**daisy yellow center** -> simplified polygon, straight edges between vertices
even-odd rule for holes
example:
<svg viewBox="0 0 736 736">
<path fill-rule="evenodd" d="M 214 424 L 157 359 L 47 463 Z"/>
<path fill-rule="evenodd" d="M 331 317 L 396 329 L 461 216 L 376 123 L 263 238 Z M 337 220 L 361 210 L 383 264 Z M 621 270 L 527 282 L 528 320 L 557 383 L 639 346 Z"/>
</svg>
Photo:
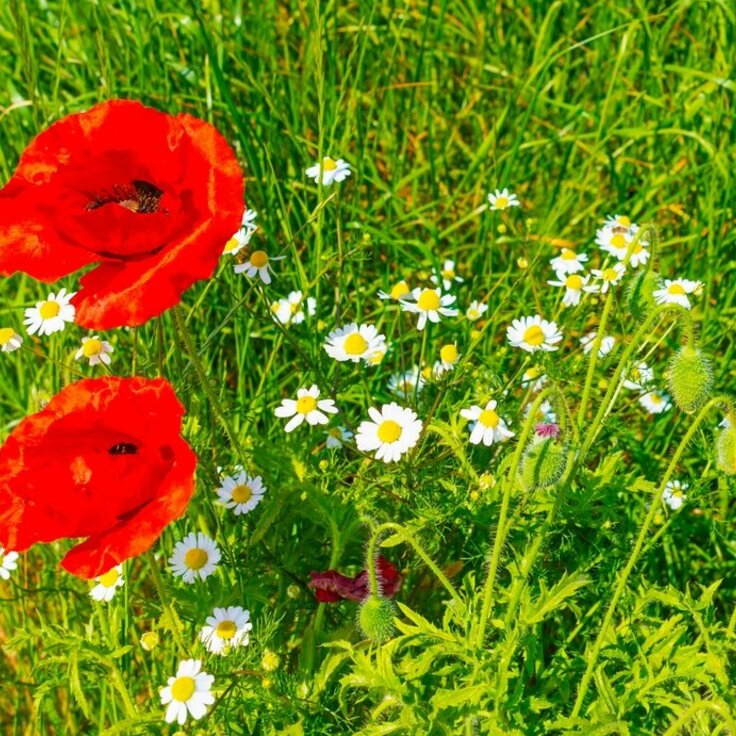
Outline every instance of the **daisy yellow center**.
<svg viewBox="0 0 736 736">
<path fill-rule="evenodd" d="M 317 409 L 317 402 L 315 398 L 308 395 L 298 398 L 296 406 L 297 412 L 305 415 Z"/>
<path fill-rule="evenodd" d="M 344 346 L 345 352 L 349 355 L 360 355 L 364 353 L 368 347 L 368 344 L 364 337 L 357 332 L 354 332 L 347 337 L 344 342 Z"/>
<path fill-rule="evenodd" d="M 192 548 L 186 552 L 184 560 L 186 566 L 192 570 L 199 570 L 204 567 L 208 560 L 208 555 L 206 551 L 200 548 Z"/>
<path fill-rule="evenodd" d="M 630 227 L 631 223 L 631 221 L 629 217 L 625 216 L 620 216 L 618 219 L 618 224 L 619 224 L 624 227 Z"/>
<path fill-rule="evenodd" d="M 625 248 L 626 244 L 626 240 L 623 234 L 617 233 L 611 237 L 611 246 L 617 249 Z"/>
<path fill-rule="evenodd" d="M 583 285 L 583 281 L 581 277 L 577 274 L 573 274 L 568 276 L 566 280 L 566 288 L 574 290 L 580 290 Z"/>
<path fill-rule="evenodd" d="M 60 306 L 57 302 L 53 301 L 45 301 L 39 309 L 39 314 L 43 320 L 50 319 L 55 317 L 59 314 L 60 310 Z"/>
<path fill-rule="evenodd" d="M 674 498 L 681 498 L 683 495 L 683 491 L 680 489 L 673 489 L 671 492 L 671 496 Z"/>
<path fill-rule="evenodd" d="M 397 300 L 402 297 L 409 293 L 409 287 L 405 281 L 399 281 L 391 290 L 390 295 L 392 298 Z"/>
<path fill-rule="evenodd" d="M 394 442 L 400 439 L 402 432 L 401 426 L 395 420 L 385 420 L 379 425 L 377 433 L 378 438 L 381 442 L 388 443 Z"/>
<path fill-rule="evenodd" d="M 216 628 L 216 633 L 219 638 L 226 641 L 233 638 L 237 629 L 235 623 L 229 620 L 224 620 L 219 623 Z"/>
<path fill-rule="evenodd" d="M 237 239 L 234 237 L 227 241 L 225 247 L 224 252 L 229 253 L 237 249 L 239 244 Z"/>
<path fill-rule="evenodd" d="M 250 257 L 250 261 L 253 266 L 257 268 L 262 268 L 268 265 L 269 260 L 268 256 L 266 252 L 261 250 L 257 250 L 252 252 Z"/>
<path fill-rule="evenodd" d="M 495 205 L 498 209 L 504 209 L 508 206 L 509 202 L 508 198 L 506 197 L 501 196 L 496 198 Z"/>
<path fill-rule="evenodd" d="M 324 171 L 333 171 L 337 169 L 337 164 L 335 160 L 329 157 L 323 157 L 322 167 Z"/>
<path fill-rule="evenodd" d="M 639 369 L 636 368 L 632 370 L 631 374 L 631 378 L 635 381 L 640 381 L 641 379 L 641 374 Z"/>
<path fill-rule="evenodd" d="M 633 254 L 637 254 L 641 252 L 642 252 L 643 248 L 642 244 L 638 242 L 634 245 L 633 252 Z"/>
<path fill-rule="evenodd" d="M 99 577 L 99 583 L 105 587 L 113 587 L 119 579 L 120 575 L 116 568 L 112 568 L 111 570 Z"/>
<path fill-rule="evenodd" d="M 292 314 L 294 314 L 298 313 L 301 309 L 301 302 L 297 302 L 295 303 L 291 303 L 290 306 L 290 310 Z"/>
<path fill-rule="evenodd" d="M 677 283 L 669 285 L 668 289 L 669 293 L 673 295 L 684 295 L 686 292 L 682 285 Z"/>
<path fill-rule="evenodd" d="M 469 319 L 473 320 L 477 319 L 481 316 L 479 311 L 477 309 L 473 308 L 469 308 L 467 312 L 467 315 Z"/>
<path fill-rule="evenodd" d="M 83 354 L 86 357 L 91 357 L 98 354 L 102 351 L 102 342 L 97 338 L 92 338 L 86 341 L 85 341 L 82 348 Z"/>
<path fill-rule="evenodd" d="M 376 365 L 381 363 L 385 355 L 385 352 L 377 352 L 372 355 L 368 360 L 372 365 Z"/>
<path fill-rule="evenodd" d="M 536 379 L 541 373 L 541 369 L 538 367 L 532 367 L 525 372 L 524 377 L 525 379 L 530 380 Z"/>
<path fill-rule="evenodd" d="M 608 268 L 602 271 L 602 276 L 603 280 L 608 281 L 615 281 L 618 277 L 618 272 L 613 268 Z"/>
<path fill-rule="evenodd" d="M 454 269 L 446 269 L 442 270 L 441 274 L 445 279 L 450 280 L 455 278 L 455 273 Z"/>
<path fill-rule="evenodd" d="M 449 344 L 442 347 L 440 353 L 441 360 L 446 363 L 454 363 L 458 358 L 458 354 L 457 347 L 453 344 Z"/>
<path fill-rule="evenodd" d="M 498 414 L 494 410 L 490 409 L 484 409 L 480 414 L 478 420 L 483 426 L 494 429 L 499 425 L 500 419 Z"/>
<path fill-rule="evenodd" d="M 441 305 L 440 297 L 438 295 L 433 289 L 424 289 L 420 295 L 417 301 L 419 308 L 425 311 L 435 311 L 439 309 Z"/>
<path fill-rule="evenodd" d="M 4 346 L 14 337 L 15 331 L 11 328 L 0 328 L 0 345 Z"/>
<path fill-rule="evenodd" d="M 651 403 L 658 404 L 662 403 L 662 399 L 659 395 L 655 394 L 654 394 L 650 396 Z"/>
<path fill-rule="evenodd" d="M 561 257 L 564 260 L 573 261 L 571 260 L 576 260 L 576 253 L 573 251 L 568 249 L 564 249 L 562 252 Z"/>
<path fill-rule="evenodd" d="M 171 687 L 171 693 L 173 699 L 179 702 L 185 702 L 189 700 L 196 690 L 195 682 L 193 678 L 186 676 L 177 677 Z"/>
<path fill-rule="evenodd" d="M 534 346 L 540 346 L 544 341 L 544 333 L 542 329 L 539 325 L 531 325 L 524 331 L 523 340 L 528 344 Z"/>
<path fill-rule="evenodd" d="M 253 493 L 250 487 L 246 484 L 238 484 L 232 491 L 231 498 L 234 502 L 239 504 L 246 503 L 253 497 Z"/>
</svg>

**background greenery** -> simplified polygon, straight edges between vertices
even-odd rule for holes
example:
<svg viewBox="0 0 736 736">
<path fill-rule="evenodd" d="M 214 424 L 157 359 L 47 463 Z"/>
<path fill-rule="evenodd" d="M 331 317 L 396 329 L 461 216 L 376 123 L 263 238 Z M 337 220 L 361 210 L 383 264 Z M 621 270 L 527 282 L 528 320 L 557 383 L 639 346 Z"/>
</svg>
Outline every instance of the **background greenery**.
<svg viewBox="0 0 736 736">
<path fill-rule="evenodd" d="M 534 573 L 534 595 L 576 571 L 590 580 L 549 618 L 529 626 L 511 663 L 492 646 L 457 665 L 455 639 L 431 646 L 396 640 L 377 653 L 359 642 L 353 603 L 319 608 L 305 585 L 310 570 L 362 568 L 368 526 L 385 520 L 406 523 L 470 601 L 480 587 L 499 509 L 499 493 L 478 477 L 498 474 L 499 453 L 469 448 L 458 410 L 511 383 L 524 363 L 503 346 L 504 327 L 516 316 L 556 310 L 547 262 L 564 243 L 594 253 L 593 233 L 605 215 L 619 212 L 660 229 L 661 272 L 706 282 L 694 314 L 720 390 L 734 388 L 733 190 L 736 11 L 730 2 L 314 2 L 259 2 L 12 0 L 0 4 L 0 173 L 6 182 L 28 140 L 51 121 L 110 97 L 131 97 L 171 113 L 188 111 L 215 123 L 236 149 L 247 174 L 246 201 L 259 213 L 257 243 L 271 253 L 285 253 L 268 294 L 273 299 L 297 288 L 318 298 L 317 319 L 284 332 L 272 324 L 261 294 L 224 261 L 216 277 L 184 295 L 189 328 L 238 435 L 239 447 L 232 449 L 177 342 L 170 316 L 115 335 L 114 373 L 166 374 L 189 407 L 186 434 L 201 457 L 197 496 L 187 516 L 168 530 L 156 548 L 164 557 L 188 530 L 207 529 L 226 548 L 224 570 L 205 584 L 186 589 L 165 577 L 194 656 L 194 634 L 215 605 L 244 604 L 255 616 L 253 644 L 241 655 L 206 662 L 224 696 L 202 728 L 217 733 L 608 733 L 661 734 L 699 699 L 733 706 L 733 642 L 722 634 L 736 599 L 733 501 L 713 467 L 711 426 L 697 433 L 678 474 L 691 482 L 691 501 L 683 512 L 660 519 L 664 532 L 645 554 L 618 614 L 605 669 L 591 690 L 588 724 L 564 722 L 612 587 L 650 500 L 645 496 L 691 419 L 677 411 L 652 421 L 630 397 L 613 413 L 592 465 L 561 513 Z M 157 694 L 180 658 L 168 635 L 151 654 L 137 646 L 144 630 L 167 627 L 146 560 L 128 563 L 126 591 L 106 608 L 92 603 L 84 583 L 59 571 L 60 545 L 25 554 L 21 574 L 0 585 L 0 725 L 11 734 L 166 733 Z M 436 358 L 440 344 L 456 339 L 466 362 L 449 384 L 422 393 L 417 411 L 437 416 L 437 430 L 410 463 L 386 470 L 352 452 L 326 454 L 318 431 L 286 434 L 272 412 L 281 399 L 316 380 L 357 425 L 368 406 L 391 399 L 386 378 L 401 367 Z M 0 430 L 4 434 L 69 379 L 95 371 L 71 361 L 83 331 L 73 328 L 0 359 Z M 446 321 L 427 341 L 375 295 L 402 275 L 415 283 L 446 258 L 454 258 L 463 277 L 459 305 L 491 293 L 488 325 L 476 341 L 466 320 Z M 363 373 L 334 364 L 320 348 L 327 330 L 353 319 L 377 323 L 395 346 L 380 368 Z M 411 549 L 400 545 L 385 552 L 407 576 L 398 600 L 444 630 L 451 629 L 443 592 Z M 234 520 L 213 504 L 218 465 L 230 469 L 242 459 L 267 480 L 267 500 L 244 520 Z M 46 294 L 45 287 L 23 276 L 2 282 L 2 320 L 21 331 L 22 309 Z M 319 193 L 302 173 L 323 153 L 349 160 L 354 174 L 342 186 Z M 556 376 L 575 399 L 586 365 L 579 351 L 566 350 L 554 364 Z M 540 515 L 523 513 L 504 548 L 505 566 L 535 536 Z M 486 212 L 485 194 L 497 186 L 512 186 L 524 207 L 503 217 Z M 486 701 L 494 686 L 476 675 L 508 666 L 511 682 L 501 715 Z M 719 716 L 695 710 L 681 733 L 732 733 Z M 565 334 L 580 335 L 596 322 L 599 307 L 565 315 Z M 650 346 L 660 373 L 678 338 L 671 332 Z M 631 334 L 632 320 L 619 308 L 612 323 L 619 334 Z M 275 673 L 263 672 L 264 650 L 277 652 L 282 663 Z M 518 431 L 520 396 L 515 384 L 507 414 Z M 435 697 L 458 687 L 478 689 L 453 703 Z M 600 397 L 611 368 L 604 363 L 594 398 Z M 509 574 L 504 566 L 498 578 L 501 597 Z"/>
</svg>

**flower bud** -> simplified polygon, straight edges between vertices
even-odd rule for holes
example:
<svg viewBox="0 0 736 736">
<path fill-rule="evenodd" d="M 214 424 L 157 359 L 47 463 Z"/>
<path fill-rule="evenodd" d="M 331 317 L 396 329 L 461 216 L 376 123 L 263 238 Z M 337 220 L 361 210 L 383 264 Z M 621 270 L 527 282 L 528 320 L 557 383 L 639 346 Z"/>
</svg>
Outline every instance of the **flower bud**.
<svg viewBox="0 0 736 736">
<path fill-rule="evenodd" d="M 158 645 L 159 641 L 159 635 L 154 631 L 147 631 L 141 635 L 140 639 L 140 643 L 143 649 L 147 651 L 151 651 Z"/>
<path fill-rule="evenodd" d="M 717 466 L 725 475 L 736 475 L 736 428 L 729 426 L 722 430 L 717 440 L 716 447 L 716 456 Z"/>
<path fill-rule="evenodd" d="M 686 345 L 673 358 L 670 363 L 667 374 L 668 386 L 677 406 L 687 413 L 692 413 L 704 404 L 711 392 L 713 380 L 710 362 L 699 349 Z"/>
<path fill-rule="evenodd" d="M 626 302 L 629 312 L 639 321 L 643 321 L 646 317 L 656 306 L 656 302 L 654 298 L 654 292 L 658 284 L 659 276 L 651 270 L 641 270 L 630 280 L 626 295 Z"/>
<path fill-rule="evenodd" d="M 555 484 L 561 477 L 565 468 L 567 457 L 567 451 L 565 445 L 554 438 L 536 438 L 526 449 L 521 463 L 520 474 L 524 487 L 530 490 L 537 487 L 547 487 Z"/>
<path fill-rule="evenodd" d="M 388 599 L 370 595 L 363 601 L 359 610 L 358 621 L 361 630 L 367 639 L 374 643 L 381 643 L 390 638 L 394 630 L 394 625 L 393 621 L 395 612 L 393 603 Z"/>
</svg>

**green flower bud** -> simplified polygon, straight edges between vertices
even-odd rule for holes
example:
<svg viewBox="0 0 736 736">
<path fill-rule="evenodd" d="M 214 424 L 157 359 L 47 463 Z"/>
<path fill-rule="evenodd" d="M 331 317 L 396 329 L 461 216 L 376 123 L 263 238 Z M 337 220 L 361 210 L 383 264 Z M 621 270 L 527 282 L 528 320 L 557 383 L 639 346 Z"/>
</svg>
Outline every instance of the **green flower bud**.
<svg viewBox="0 0 736 736">
<path fill-rule="evenodd" d="M 727 475 L 736 475 L 736 428 L 729 426 L 722 430 L 717 440 L 716 447 L 717 468 Z"/>
<path fill-rule="evenodd" d="M 393 603 L 388 599 L 369 595 L 360 606 L 358 618 L 359 626 L 365 637 L 374 643 L 381 643 L 389 639 L 394 631 L 394 621 L 395 611 Z"/>
<path fill-rule="evenodd" d="M 657 306 L 654 297 L 654 292 L 658 287 L 659 275 L 650 270 L 640 270 L 630 281 L 626 293 L 626 304 L 629 311 L 638 321 L 643 321 L 646 317 Z"/>
<path fill-rule="evenodd" d="M 713 380 L 710 362 L 699 349 L 686 345 L 671 360 L 667 373 L 667 378 L 670 391 L 677 406 L 687 413 L 692 413 L 701 407 L 708 398 L 712 390 Z"/>
<path fill-rule="evenodd" d="M 564 444 L 552 438 L 540 439 L 531 442 L 525 451 L 520 468 L 520 475 L 524 487 L 530 490 L 537 487 L 547 487 L 555 484 L 561 477 L 565 469 L 567 458 L 567 449 Z"/>
</svg>

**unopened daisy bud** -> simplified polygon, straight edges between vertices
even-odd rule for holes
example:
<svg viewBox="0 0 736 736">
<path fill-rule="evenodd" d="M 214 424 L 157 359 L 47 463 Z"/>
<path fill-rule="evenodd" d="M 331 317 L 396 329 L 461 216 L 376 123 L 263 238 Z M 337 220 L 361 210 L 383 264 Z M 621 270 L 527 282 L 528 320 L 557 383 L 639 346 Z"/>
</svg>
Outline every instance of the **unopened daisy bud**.
<svg viewBox="0 0 736 736">
<path fill-rule="evenodd" d="M 729 426 L 722 430 L 717 440 L 716 447 L 716 456 L 718 469 L 727 475 L 736 475 L 736 428 Z"/>
<path fill-rule="evenodd" d="M 521 479 L 525 488 L 529 489 L 551 486 L 561 478 L 565 467 L 567 456 L 566 448 L 564 444 L 551 438 L 547 439 L 540 438 L 532 442 L 525 451 L 522 461 L 520 471 Z"/>
<path fill-rule="evenodd" d="M 394 617 L 395 613 L 393 603 L 388 599 L 369 595 L 361 605 L 359 610 L 358 621 L 361 630 L 365 637 L 374 643 L 381 643 L 390 638 L 394 630 Z"/>
<path fill-rule="evenodd" d="M 635 274 L 629 283 L 626 295 L 626 303 L 629 311 L 638 321 L 643 321 L 646 317 L 656 306 L 656 302 L 654 296 L 654 292 L 658 287 L 659 276 L 651 270 L 644 270 Z"/>
<path fill-rule="evenodd" d="M 507 226 L 503 223 L 499 223 L 498 227 L 497 225 L 497 230 L 499 234 L 505 234 L 507 231 Z"/>
<path fill-rule="evenodd" d="M 671 394 L 677 406 L 687 413 L 692 413 L 702 406 L 711 393 L 713 381 L 710 362 L 699 349 L 686 345 L 673 358 L 670 363 L 667 374 L 667 378 Z"/>
<path fill-rule="evenodd" d="M 529 267 L 529 263 L 528 259 L 524 257 L 521 257 L 517 259 L 517 265 L 519 269 L 524 270 L 525 270 Z"/>
<path fill-rule="evenodd" d="M 141 645 L 144 650 L 149 651 L 153 650 L 157 646 L 159 642 L 159 635 L 154 631 L 147 631 L 141 635 L 140 640 Z"/>
<path fill-rule="evenodd" d="M 277 670 L 280 664 L 280 659 L 278 655 L 269 649 L 266 649 L 263 654 L 261 665 L 264 671 L 271 672 Z"/>
</svg>

